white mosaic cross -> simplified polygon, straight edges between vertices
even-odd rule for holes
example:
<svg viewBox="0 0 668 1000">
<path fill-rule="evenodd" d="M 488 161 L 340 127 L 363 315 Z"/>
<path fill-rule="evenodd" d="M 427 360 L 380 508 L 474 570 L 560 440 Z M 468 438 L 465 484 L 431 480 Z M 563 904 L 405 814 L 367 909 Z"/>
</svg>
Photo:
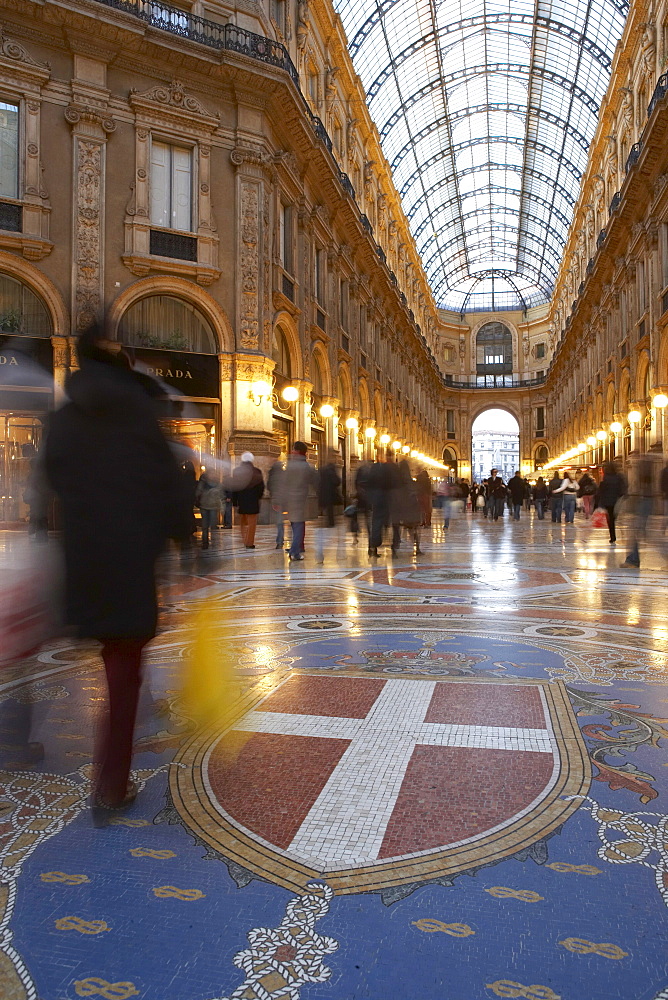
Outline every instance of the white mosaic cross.
<svg viewBox="0 0 668 1000">
<path fill-rule="evenodd" d="M 545 729 L 428 723 L 424 721 L 437 681 L 393 680 L 386 684 L 367 716 L 360 719 L 255 711 L 249 713 L 235 728 L 242 731 L 347 740 L 351 741 L 289 846 L 288 853 L 317 865 L 322 871 L 376 862 L 415 746 L 463 747 L 553 753 L 550 732 Z"/>
</svg>

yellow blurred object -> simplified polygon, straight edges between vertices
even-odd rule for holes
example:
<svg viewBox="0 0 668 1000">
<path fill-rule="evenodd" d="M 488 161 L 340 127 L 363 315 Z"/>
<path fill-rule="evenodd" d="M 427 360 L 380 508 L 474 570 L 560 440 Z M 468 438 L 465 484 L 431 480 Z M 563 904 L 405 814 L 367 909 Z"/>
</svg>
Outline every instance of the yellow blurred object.
<svg viewBox="0 0 668 1000">
<path fill-rule="evenodd" d="M 203 604 L 193 615 L 194 636 L 186 662 L 183 678 L 183 701 L 185 713 L 199 725 L 226 708 L 233 697 L 234 680 L 232 664 L 224 654 L 224 648 L 220 636 L 221 610 Z"/>
</svg>

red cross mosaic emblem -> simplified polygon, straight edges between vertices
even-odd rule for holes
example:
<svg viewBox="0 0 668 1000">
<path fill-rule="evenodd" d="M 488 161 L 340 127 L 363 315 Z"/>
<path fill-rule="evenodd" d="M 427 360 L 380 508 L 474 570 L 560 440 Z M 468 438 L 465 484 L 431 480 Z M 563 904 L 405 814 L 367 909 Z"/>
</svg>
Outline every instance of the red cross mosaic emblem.
<svg viewBox="0 0 668 1000">
<path fill-rule="evenodd" d="M 563 685 L 539 680 L 516 681 L 469 678 L 423 679 L 296 673 L 223 732 L 199 733 L 178 755 L 188 767 L 171 769 L 171 789 L 175 806 L 191 831 L 240 867 L 282 885 L 300 889 L 315 877 L 325 878 L 337 893 L 369 891 L 451 875 L 511 856 L 554 831 L 578 805 L 564 797 L 584 793 L 591 777 L 586 752 Z"/>
</svg>

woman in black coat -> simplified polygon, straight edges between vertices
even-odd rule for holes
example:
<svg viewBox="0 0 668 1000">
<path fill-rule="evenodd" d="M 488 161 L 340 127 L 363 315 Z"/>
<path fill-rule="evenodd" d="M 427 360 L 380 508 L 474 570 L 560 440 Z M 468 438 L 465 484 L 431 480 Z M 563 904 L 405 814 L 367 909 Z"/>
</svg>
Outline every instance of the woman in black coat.
<svg viewBox="0 0 668 1000">
<path fill-rule="evenodd" d="M 241 457 L 241 464 L 234 472 L 230 489 L 233 495 L 233 503 L 237 507 L 242 537 L 246 549 L 254 549 L 256 525 L 260 507 L 260 501 L 264 493 L 264 480 L 260 469 L 254 466 L 254 455 L 249 452 L 244 452 Z"/>
<path fill-rule="evenodd" d="M 132 800 L 137 793 L 129 779 L 134 725 L 141 678 L 141 656 L 144 645 L 155 635 L 157 618 L 155 563 L 168 537 L 187 538 L 189 528 L 188 505 L 178 466 L 160 430 L 149 393 L 152 384 L 132 373 L 124 355 L 113 355 L 99 347 L 101 333 L 94 328 L 81 336 L 79 343 L 80 370 L 73 374 L 65 387 L 70 401 L 52 415 L 46 441 L 44 470 L 60 501 L 66 572 L 66 617 L 79 636 L 100 639 L 109 690 L 109 713 L 97 753 L 95 804 L 113 809 Z"/>
<path fill-rule="evenodd" d="M 615 507 L 620 498 L 626 494 L 627 490 L 626 480 L 622 474 L 618 472 L 614 463 L 610 462 L 604 466 L 604 473 L 596 493 L 595 502 L 596 507 L 602 507 L 607 511 L 610 540 L 610 544 L 616 544 L 616 532 Z"/>
</svg>

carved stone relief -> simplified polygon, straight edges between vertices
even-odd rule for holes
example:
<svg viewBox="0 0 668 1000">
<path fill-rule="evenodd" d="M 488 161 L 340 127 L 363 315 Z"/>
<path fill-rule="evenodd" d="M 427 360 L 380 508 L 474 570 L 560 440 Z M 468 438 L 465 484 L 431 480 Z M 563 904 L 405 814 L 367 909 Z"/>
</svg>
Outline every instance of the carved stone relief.
<svg viewBox="0 0 668 1000">
<path fill-rule="evenodd" d="M 102 304 L 102 248 L 101 217 L 103 190 L 103 147 L 101 143 L 77 136 L 75 140 L 75 159 L 76 165 L 75 188 L 75 205 L 76 209 L 74 240 L 75 244 L 74 307 L 74 330 L 81 332 L 100 315 Z"/>
<path fill-rule="evenodd" d="M 242 181 L 240 204 L 241 218 L 239 255 L 241 282 L 240 297 L 239 334 L 241 347 L 248 350 L 259 350 L 259 300 L 258 287 L 260 258 L 259 237 L 259 189 L 256 183 Z"/>
</svg>

